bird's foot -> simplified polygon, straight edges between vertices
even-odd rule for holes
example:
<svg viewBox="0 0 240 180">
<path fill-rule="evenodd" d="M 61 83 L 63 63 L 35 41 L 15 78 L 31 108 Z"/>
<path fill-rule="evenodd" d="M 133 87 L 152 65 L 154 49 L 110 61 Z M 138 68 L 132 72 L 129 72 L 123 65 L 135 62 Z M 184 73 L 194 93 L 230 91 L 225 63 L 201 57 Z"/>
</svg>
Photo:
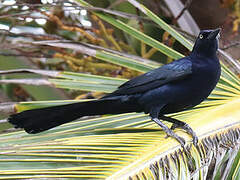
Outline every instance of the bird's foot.
<svg viewBox="0 0 240 180">
<path fill-rule="evenodd" d="M 156 118 L 151 119 L 160 126 L 167 135 L 168 138 L 169 136 L 177 140 L 181 145 L 185 150 L 184 144 L 185 146 L 185 140 L 181 137 L 176 134 L 169 128 L 158 119 Z"/>
<path fill-rule="evenodd" d="M 184 147 L 185 143 L 185 140 L 181 137 L 179 136 L 170 129 L 166 129 L 168 130 L 164 129 L 166 130 L 162 129 L 164 130 L 167 135 L 166 138 L 169 137 L 171 137 L 175 139 L 180 143 L 183 148 L 186 148 Z"/>
<path fill-rule="evenodd" d="M 194 147 L 195 146 L 197 146 L 198 140 L 198 138 L 196 134 L 188 124 L 184 122 L 183 121 L 181 125 L 179 124 L 174 123 L 171 127 L 170 129 L 173 130 L 177 128 L 183 129 L 184 130 L 189 134 L 192 136 L 193 140 Z"/>
</svg>

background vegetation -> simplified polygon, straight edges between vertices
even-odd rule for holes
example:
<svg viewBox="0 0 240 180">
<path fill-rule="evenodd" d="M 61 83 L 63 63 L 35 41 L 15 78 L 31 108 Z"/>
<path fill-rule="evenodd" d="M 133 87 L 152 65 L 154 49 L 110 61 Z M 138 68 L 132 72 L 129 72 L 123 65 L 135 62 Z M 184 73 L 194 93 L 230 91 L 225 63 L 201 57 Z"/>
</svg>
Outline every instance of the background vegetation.
<svg viewBox="0 0 240 180">
<path fill-rule="evenodd" d="M 240 0 L 225 0 L 201 1 L 201 7 L 198 1 L 179 1 L 169 4 L 167 0 L 139 1 L 142 5 L 133 0 L 71 1 L 33 1 L 29 0 L 21 1 L 5 0 L 0 3 L 0 56 L 0 110 L 2 114 L 0 124 L 1 135 L 0 170 L 0 179 L 13 178 L 68 178 L 100 178 L 119 179 L 119 177 L 144 179 L 175 178 L 187 179 L 236 178 L 240 177 L 239 128 L 239 97 L 240 93 L 239 68 L 239 17 Z M 222 67 L 223 72 L 220 82 L 208 100 L 192 110 L 172 115 L 189 123 L 197 133 L 201 140 L 198 147 L 191 147 L 189 137 L 181 131 L 176 131 L 189 141 L 188 152 L 178 151 L 180 147 L 174 140 L 164 138 L 165 134 L 151 121 L 147 115 L 135 113 L 111 116 L 96 117 L 67 124 L 49 131 L 36 135 L 28 135 L 24 132 L 15 130 L 4 120 L 8 114 L 25 110 L 101 97 L 105 93 L 111 92 L 128 79 L 188 54 L 192 47 L 192 43 L 200 29 L 216 28 L 223 27 L 219 56 L 224 63 Z"/>
</svg>

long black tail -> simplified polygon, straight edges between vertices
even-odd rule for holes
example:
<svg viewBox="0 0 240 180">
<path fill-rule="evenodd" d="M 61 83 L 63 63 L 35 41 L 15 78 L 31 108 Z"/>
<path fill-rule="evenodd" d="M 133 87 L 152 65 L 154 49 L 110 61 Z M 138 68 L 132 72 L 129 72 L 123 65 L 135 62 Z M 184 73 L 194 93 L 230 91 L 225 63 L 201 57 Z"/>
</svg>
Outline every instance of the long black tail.
<svg viewBox="0 0 240 180">
<path fill-rule="evenodd" d="M 23 112 L 11 115 L 7 120 L 17 128 L 24 128 L 25 131 L 29 133 L 38 133 L 55 127 L 60 125 L 74 120 L 81 117 L 86 116 L 96 115 L 111 114 L 118 114 L 123 113 L 140 111 L 138 106 L 137 106 L 135 101 L 128 100 L 126 101 L 121 96 L 113 98 L 96 100 L 84 102 L 70 104 L 58 106 L 50 107 L 39 109 L 28 110 Z"/>
</svg>

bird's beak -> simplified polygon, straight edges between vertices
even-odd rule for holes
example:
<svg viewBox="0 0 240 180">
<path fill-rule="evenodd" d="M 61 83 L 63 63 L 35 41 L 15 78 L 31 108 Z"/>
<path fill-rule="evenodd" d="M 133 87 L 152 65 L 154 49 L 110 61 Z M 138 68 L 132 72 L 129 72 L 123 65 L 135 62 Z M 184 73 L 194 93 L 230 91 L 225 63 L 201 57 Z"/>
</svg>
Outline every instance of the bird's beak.
<svg viewBox="0 0 240 180">
<path fill-rule="evenodd" d="M 212 40 L 214 40 L 219 34 L 221 30 L 221 28 L 219 28 L 214 30 L 208 35 L 207 39 Z"/>
</svg>

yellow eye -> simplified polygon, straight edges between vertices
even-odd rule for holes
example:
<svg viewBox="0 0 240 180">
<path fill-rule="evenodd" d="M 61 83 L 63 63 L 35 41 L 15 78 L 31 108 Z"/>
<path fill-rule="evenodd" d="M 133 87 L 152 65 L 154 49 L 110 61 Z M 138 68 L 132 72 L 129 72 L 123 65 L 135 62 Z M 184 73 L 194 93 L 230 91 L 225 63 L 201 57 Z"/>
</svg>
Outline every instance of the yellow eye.
<svg viewBox="0 0 240 180">
<path fill-rule="evenodd" d="M 201 33 L 199 36 L 200 39 L 203 39 L 203 35 Z"/>
</svg>

